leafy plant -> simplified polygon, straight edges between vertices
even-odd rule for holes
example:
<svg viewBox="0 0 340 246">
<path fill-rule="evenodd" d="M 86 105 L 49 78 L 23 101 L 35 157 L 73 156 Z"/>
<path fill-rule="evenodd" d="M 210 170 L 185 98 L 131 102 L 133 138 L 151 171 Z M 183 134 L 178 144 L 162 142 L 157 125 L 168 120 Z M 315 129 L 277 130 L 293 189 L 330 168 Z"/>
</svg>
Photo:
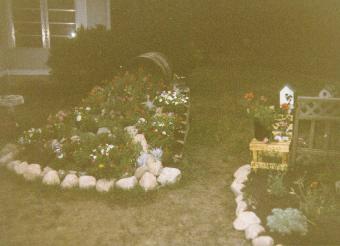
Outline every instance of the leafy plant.
<svg viewBox="0 0 340 246">
<path fill-rule="evenodd" d="M 298 189 L 291 188 L 291 194 L 296 195 L 299 201 L 299 205 L 301 210 L 311 219 L 318 220 L 324 216 L 334 211 L 335 207 L 334 195 L 328 187 L 317 181 L 313 181 L 306 187 L 304 178 L 301 178 L 294 182 Z"/>
<path fill-rule="evenodd" d="M 297 209 L 292 208 L 288 208 L 284 210 L 282 209 L 276 208 L 272 210 L 272 214 L 267 217 L 267 225 L 270 229 L 270 231 L 275 232 L 277 232 L 283 235 L 289 235 L 287 234 L 297 233 L 303 235 L 304 235 L 308 232 L 308 228 L 307 219 L 302 212 Z"/>
<path fill-rule="evenodd" d="M 287 188 L 285 187 L 284 180 L 284 174 L 275 173 L 274 175 L 273 173 L 269 175 L 267 181 L 267 190 L 270 194 L 275 196 L 278 197 L 282 197 L 286 195 L 287 193 Z"/>
</svg>

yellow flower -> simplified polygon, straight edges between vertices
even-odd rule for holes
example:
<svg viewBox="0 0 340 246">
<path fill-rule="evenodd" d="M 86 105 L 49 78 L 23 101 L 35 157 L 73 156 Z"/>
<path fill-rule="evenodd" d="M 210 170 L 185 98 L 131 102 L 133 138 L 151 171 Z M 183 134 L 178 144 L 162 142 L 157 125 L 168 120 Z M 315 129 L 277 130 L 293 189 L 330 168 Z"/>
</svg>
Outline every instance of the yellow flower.
<svg viewBox="0 0 340 246">
<path fill-rule="evenodd" d="M 98 167 L 100 168 L 104 168 L 106 166 L 103 164 L 99 164 Z"/>
</svg>

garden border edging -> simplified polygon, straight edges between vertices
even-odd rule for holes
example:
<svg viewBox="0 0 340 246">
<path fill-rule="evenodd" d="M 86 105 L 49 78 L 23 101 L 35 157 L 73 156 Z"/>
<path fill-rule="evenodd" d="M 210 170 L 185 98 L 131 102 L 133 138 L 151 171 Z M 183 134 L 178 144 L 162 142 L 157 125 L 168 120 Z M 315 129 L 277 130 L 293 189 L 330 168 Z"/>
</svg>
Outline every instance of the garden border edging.
<svg viewBox="0 0 340 246">
<path fill-rule="evenodd" d="M 248 206 L 244 198 L 242 190 L 246 187 L 244 183 L 248 180 L 248 176 L 251 172 L 251 166 L 249 164 L 241 166 L 237 169 L 233 175 L 234 179 L 230 187 L 235 196 L 235 201 L 237 206 L 235 211 L 236 217 L 233 223 L 234 229 L 240 231 L 245 231 L 245 236 L 247 240 L 252 240 L 252 246 L 274 246 L 274 241 L 272 237 L 260 234 L 265 233 L 265 228 L 261 225 L 261 221 L 255 213 L 247 210 Z"/>
</svg>

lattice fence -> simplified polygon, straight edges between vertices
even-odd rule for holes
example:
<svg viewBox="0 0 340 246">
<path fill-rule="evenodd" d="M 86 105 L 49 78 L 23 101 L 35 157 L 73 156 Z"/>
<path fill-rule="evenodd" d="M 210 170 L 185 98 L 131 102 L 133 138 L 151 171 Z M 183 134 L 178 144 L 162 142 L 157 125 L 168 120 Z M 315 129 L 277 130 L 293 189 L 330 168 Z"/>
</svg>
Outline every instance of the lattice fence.
<svg viewBox="0 0 340 246">
<path fill-rule="evenodd" d="M 298 97 L 297 102 L 295 120 L 294 125 L 292 163 L 299 164 L 311 164 L 313 163 L 320 164 L 328 162 L 336 163 L 340 163 L 340 98 L 301 97 Z"/>
</svg>

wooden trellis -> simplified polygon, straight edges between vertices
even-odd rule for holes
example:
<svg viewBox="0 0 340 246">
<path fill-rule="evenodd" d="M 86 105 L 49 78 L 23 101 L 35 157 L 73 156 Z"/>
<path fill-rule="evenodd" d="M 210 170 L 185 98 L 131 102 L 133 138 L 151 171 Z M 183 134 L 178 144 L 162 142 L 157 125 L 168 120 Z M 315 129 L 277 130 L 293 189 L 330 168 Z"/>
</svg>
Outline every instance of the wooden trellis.
<svg viewBox="0 0 340 246">
<path fill-rule="evenodd" d="M 320 164 L 331 161 L 333 163 L 340 163 L 340 98 L 301 97 L 298 96 L 294 123 L 293 146 L 293 150 L 291 162 L 294 164 L 307 164 L 318 163 Z"/>
</svg>

